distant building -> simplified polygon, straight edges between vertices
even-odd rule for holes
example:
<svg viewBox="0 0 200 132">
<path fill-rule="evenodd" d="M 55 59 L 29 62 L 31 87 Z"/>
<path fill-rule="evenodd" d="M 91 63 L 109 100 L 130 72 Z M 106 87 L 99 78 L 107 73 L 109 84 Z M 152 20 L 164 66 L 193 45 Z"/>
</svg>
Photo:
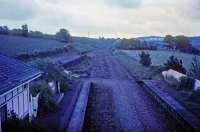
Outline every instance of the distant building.
<svg viewBox="0 0 200 132">
<path fill-rule="evenodd" d="M 27 116 L 32 114 L 29 113 L 30 110 L 29 105 L 29 83 L 35 79 L 41 76 L 41 72 L 38 70 L 27 65 L 22 62 L 16 60 L 0 54 L 0 122 L 0 132 L 2 131 L 3 123 L 3 122 L 7 120 L 11 114 L 12 111 L 16 113 L 19 118 L 29 117 Z"/>
</svg>

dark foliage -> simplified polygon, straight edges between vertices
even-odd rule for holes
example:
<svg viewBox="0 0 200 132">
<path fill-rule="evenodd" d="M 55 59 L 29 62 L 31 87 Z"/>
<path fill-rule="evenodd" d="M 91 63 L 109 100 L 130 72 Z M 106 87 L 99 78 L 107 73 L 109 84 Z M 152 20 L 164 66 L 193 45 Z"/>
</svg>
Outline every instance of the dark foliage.
<svg viewBox="0 0 200 132">
<path fill-rule="evenodd" d="M 171 50 L 175 49 L 176 45 L 175 47 L 175 38 L 171 35 L 166 35 L 164 39 L 165 43 L 166 43 L 165 47 L 169 50 Z"/>
<path fill-rule="evenodd" d="M 3 131 L 6 132 L 53 132 L 44 124 L 38 123 L 36 119 L 31 121 L 32 122 L 29 122 L 28 117 L 24 119 L 19 119 L 17 116 L 14 112 L 11 112 L 11 116 L 7 121 L 2 124 Z"/>
<path fill-rule="evenodd" d="M 4 34 L 5 35 L 9 34 L 9 28 L 6 26 L 0 26 L 0 34 Z"/>
<path fill-rule="evenodd" d="M 72 41 L 71 38 L 71 37 L 68 30 L 64 29 L 60 29 L 60 31 L 56 33 L 55 38 L 56 36 L 56 39 L 63 42 L 67 42 L 67 43 Z"/>
<path fill-rule="evenodd" d="M 28 132 L 29 126 L 29 125 L 28 121 L 22 120 L 18 118 L 16 114 L 12 111 L 11 113 L 11 117 L 5 122 L 2 124 L 3 131 L 8 132 L 12 132 L 16 131 L 16 132 L 24 130 L 22 131 L 27 132 Z"/>
<path fill-rule="evenodd" d="M 51 112 L 54 112 L 56 110 L 57 106 L 55 101 L 53 97 L 54 97 L 52 91 L 48 88 L 44 89 L 43 89 L 41 93 L 40 92 L 38 107 L 38 116 L 43 116 Z"/>
<path fill-rule="evenodd" d="M 64 68 L 58 64 L 56 63 L 54 63 L 48 60 L 44 61 L 38 61 L 36 65 L 37 68 L 44 72 L 43 74 L 43 78 L 47 79 L 45 80 L 49 82 L 50 81 L 60 81 L 58 82 L 66 81 L 68 79 L 66 75 L 63 71 L 64 71 Z"/>
<path fill-rule="evenodd" d="M 178 72 L 185 74 L 186 73 L 186 69 L 184 67 L 181 58 L 180 60 L 177 58 L 173 56 L 172 56 L 166 61 L 168 62 L 164 64 L 166 69 L 167 70 L 172 69 Z"/>
<path fill-rule="evenodd" d="M 200 103 L 200 97 L 199 99 L 200 95 L 200 90 L 196 90 L 198 91 L 192 91 L 192 92 L 188 98 L 189 101 L 192 101 Z"/>
<path fill-rule="evenodd" d="M 189 71 L 189 75 L 196 79 L 200 79 L 200 58 L 199 60 L 197 56 L 195 57 L 194 57 L 192 62 L 191 67 Z"/>
<path fill-rule="evenodd" d="M 179 89 L 182 90 L 193 90 L 195 85 L 195 79 L 188 77 L 181 77 L 180 80 Z"/>
<path fill-rule="evenodd" d="M 29 25 L 25 24 L 20 28 L 10 30 L 12 29 L 10 29 L 6 26 L 0 26 L 0 34 L 7 35 L 12 35 L 16 36 L 29 37 L 27 36 L 35 38 L 49 39 L 52 39 L 64 42 L 68 42 L 67 43 L 72 41 L 72 38 L 69 32 L 67 32 L 69 31 L 65 29 L 61 29 L 55 34 L 46 34 L 39 31 L 30 31 L 28 30 L 28 26 Z"/>
<path fill-rule="evenodd" d="M 60 92 L 65 93 L 69 88 L 67 81 L 62 81 L 60 85 Z"/>
<path fill-rule="evenodd" d="M 22 36 L 27 37 L 28 37 L 28 25 L 26 24 L 24 25 L 22 25 Z"/>
<path fill-rule="evenodd" d="M 132 50 L 157 50 L 157 46 L 154 45 L 146 42 L 147 41 L 142 41 L 134 39 L 123 39 L 118 47 L 119 49 Z"/>
<path fill-rule="evenodd" d="M 174 37 L 170 35 L 166 35 L 164 39 L 164 40 L 166 43 L 166 45 L 164 45 L 168 48 L 166 49 L 175 49 L 181 52 L 189 53 L 194 54 L 199 54 L 199 50 L 197 48 L 193 47 L 188 37 L 187 37 L 183 35 L 178 36 Z"/>
<path fill-rule="evenodd" d="M 30 92 L 33 97 L 37 96 L 38 92 L 39 93 L 43 90 L 48 88 L 48 85 L 46 81 L 42 80 L 37 80 L 39 81 L 35 81 L 31 83 L 30 88 Z"/>
<path fill-rule="evenodd" d="M 146 53 L 145 53 L 143 50 L 139 56 L 140 56 L 140 64 L 142 64 L 142 65 L 147 67 L 151 65 L 151 61 L 150 54 Z"/>
<path fill-rule="evenodd" d="M 36 58 L 40 57 L 38 58 L 44 58 L 50 56 L 57 55 L 55 54 L 60 54 L 68 52 L 68 48 L 62 48 L 58 49 L 58 48 L 54 50 L 52 50 L 41 52 L 36 52 L 32 54 L 21 54 L 16 57 L 17 59 L 25 61 Z"/>
</svg>

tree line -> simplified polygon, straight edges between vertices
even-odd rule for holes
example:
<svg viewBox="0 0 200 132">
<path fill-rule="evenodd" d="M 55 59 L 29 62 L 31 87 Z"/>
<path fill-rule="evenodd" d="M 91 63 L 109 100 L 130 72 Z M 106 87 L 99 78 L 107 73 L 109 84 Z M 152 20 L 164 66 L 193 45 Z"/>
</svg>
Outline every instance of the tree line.
<svg viewBox="0 0 200 132">
<path fill-rule="evenodd" d="M 21 26 L 21 28 L 10 29 L 8 26 L 0 26 L 0 35 L 10 35 L 26 37 L 38 38 L 49 39 L 53 39 L 64 42 L 68 43 L 72 41 L 72 38 L 68 30 L 63 28 L 59 30 L 59 31 L 54 34 L 46 34 L 42 32 L 38 31 L 29 31 L 28 25 L 26 24 L 25 24 Z"/>
<path fill-rule="evenodd" d="M 196 54 L 199 54 L 199 50 L 192 46 L 192 45 L 189 38 L 183 35 L 175 36 L 170 35 L 166 35 L 164 39 L 165 44 L 166 42 L 165 47 L 169 50 L 177 50 L 181 52 Z"/>
<path fill-rule="evenodd" d="M 131 38 L 133 39 L 127 39 L 125 38 L 121 40 L 120 45 L 116 46 L 120 49 L 131 50 L 157 50 L 157 46 L 155 44 L 145 41 L 140 41 L 142 40 Z"/>
</svg>

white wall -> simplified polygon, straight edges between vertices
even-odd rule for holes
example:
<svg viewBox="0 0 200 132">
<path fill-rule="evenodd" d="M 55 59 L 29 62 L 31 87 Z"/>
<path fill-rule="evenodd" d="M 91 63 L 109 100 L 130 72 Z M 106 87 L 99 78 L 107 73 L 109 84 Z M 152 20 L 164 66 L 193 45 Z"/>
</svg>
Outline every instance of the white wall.
<svg viewBox="0 0 200 132">
<path fill-rule="evenodd" d="M 13 101 L 13 111 L 18 115 L 19 114 L 18 101 L 18 96 L 14 98 Z"/>
<path fill-rule="evenodd" d="M 7 116 L 10 117 L 11 115 L 11 113 L 13 109 L 13 101 L 11 100 L 7 102 Z"/>
<path fill-rule="evenodd" d="M 28 100 L 29 100 L 28 97 L 28 90 L 27 89 L 25 90 L 23 96 L 24 94 L 24 113 L 28 113 L 28 105 L 29 107 Z"/>
<path fill-rule="evenodd" d="M 21 119 L 24 115 L 24 111 L 23 108 L 24 110 L 23 106 L 24 108 L 23 101 L 24 103 L 23 98 L 23 93 L 22 93 L 18 96 L 19 100 L 19 116 Z"/>
<path fill-rule="evenodd" d="M 10 100 L 6 103 L 7 107 L 8 118 L 11 115 L 11 111 L 13 111 L 17 114 L 19 118 L 23 118 L 28 112 L 29 103 L 28 102 L 29 98 L 28 100 L 28 89 L 25 89 L 24 91 Z"/>
</svg>

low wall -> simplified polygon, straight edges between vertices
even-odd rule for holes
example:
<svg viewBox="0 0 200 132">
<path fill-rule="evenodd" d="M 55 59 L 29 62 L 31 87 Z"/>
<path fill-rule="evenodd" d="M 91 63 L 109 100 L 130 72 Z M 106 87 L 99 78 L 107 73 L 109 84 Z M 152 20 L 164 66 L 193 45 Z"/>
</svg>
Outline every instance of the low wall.
<svg viewBox="0 0 200 132">
<path fill-rule="evenodd" d="M 67 96 L 65 95 L 66 97 L 62 99 L 65 99 L 67 102 L 67 106 L 64 106 L 64 111 L 63 109 L 61 114 L 60 112 L 61 116 L 60 114 L 61 117 L 58 125 L 59 125 L 57 129 L 57 131 L 64 131 L 68 125 L 70 121 L 75 107 L 81 91 L 82 87 L 82 82 L 76 82 L 78 83 L 76 88 L 75 88 L 71 91 L 66 93 L 71 94 Z M 65 102 L 64 105 L 66 105 Z"/>
<path fill-rule="evenodd" d="M 171 114 L 182 126 L 186 131 L 200 131 L 200 122 L 198 118 L 194 115 L 188 111 L 178 102 L 170 96 L 165 93 L 159 89 L 156 85 L 149 80 L 143 80 L 143 84 L 145 89 L 157 100 L 159 104 Z"/>
<path fill-rule="evenodd" d="M 91 85 L 91 82 L 89 81 L 85 81 L 83 84 L 83 86 L 81 90 L 77 101 L 71 118 L 67 129 L 66 132 L 82 132 L 83 125 L 84 123 L 84 119 L 87 106 L 89 93 Z"/>
</svg>

